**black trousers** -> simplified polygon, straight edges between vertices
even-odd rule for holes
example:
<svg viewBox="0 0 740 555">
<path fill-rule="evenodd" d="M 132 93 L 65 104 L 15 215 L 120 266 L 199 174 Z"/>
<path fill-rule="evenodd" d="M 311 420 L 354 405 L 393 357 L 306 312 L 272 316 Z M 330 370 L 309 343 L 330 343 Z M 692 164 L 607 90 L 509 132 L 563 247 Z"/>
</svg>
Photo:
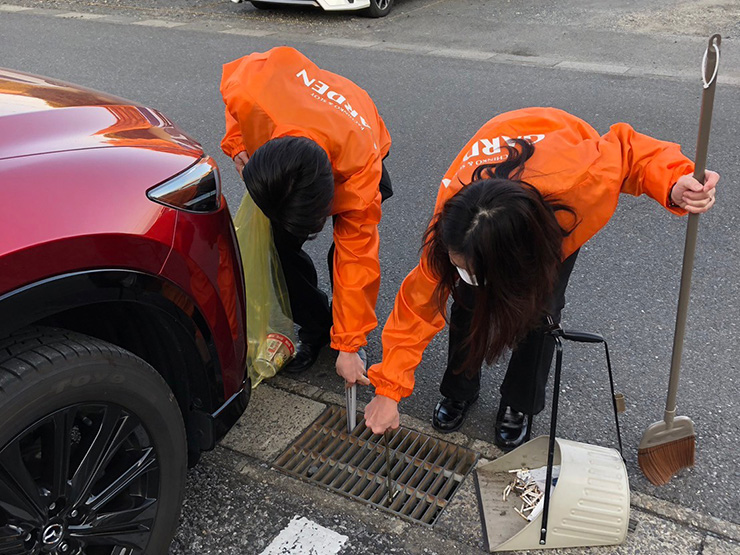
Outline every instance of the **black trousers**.
<svg viewBox="0 0 740 555">
<path fill-rule="evenodd" d="M 332 323 L 332 313 L 328 296 L 318 287 L 318 278 L 314 262 L 303 249 L 304 239 L 298 238 L 273 224 L 272 228 L 274 243 L 281 263 L 288 291 L 293 320 L 299 327 L 298 335 L 301 342 L 322 346 L 329 343 Z M 379 185 L 383 202 L 393 194 L 391 180 L 384 163 L 382 175 Z M 335 248 L 333 241 L 327 256 L 330 277 L 333 287 L 333 261 Z"/>
<path fill-rule="evenodd" d="M 554 338 L 542 332 L 547 323 L 546 316 L 542 322 L 542 327 L 533 330 L 518 344 L 512 352 L 505 377 L 500 388 L 501 404 L 510 406 L 517 411 L 529 414 L 538 414 L 545 406 L 545 388 L 555 348 Z M 460 280 L 457 292 L 462 302 L 453 302 L 451 309 L 448 363 L 440 388 L 441 395 L 452 399 L 470 401 L 477 397 L 480 389 L 480 371 L 471 378 L 466 376 L 464 372 L 454 373 L 461 368 L 467 356 L 467 350 L 464 343 L 470 332 L 474 294 L 474 289 Z M 577 251 L 564 261 L 547 307 L 547 312 L 555 323 L 560 323 L 562 309 L 565 304 L 565 290 L 579 251 Z"/>
</svg>

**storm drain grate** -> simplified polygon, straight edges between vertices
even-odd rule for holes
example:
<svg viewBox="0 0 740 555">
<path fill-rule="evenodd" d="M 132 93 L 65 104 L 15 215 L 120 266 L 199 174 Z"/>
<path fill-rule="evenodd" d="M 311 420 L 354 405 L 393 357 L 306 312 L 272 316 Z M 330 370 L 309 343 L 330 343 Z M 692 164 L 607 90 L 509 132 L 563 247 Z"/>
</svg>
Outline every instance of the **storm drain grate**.
<svg viewBox="0 0 740 555">
<path fill-rule="evenodd" d="M 331 405 L 274 463 L 275 468 L 306 481 L 327 487 L 340 494 L 391 512 L 407 520 L 432 526 L 437 520 L 459 486 L 477 462 L 477 454 L 470 450 L 403 427 L 392 432 L 389 447 L 391 454 L 391 476 L 397 493 L 389 505 L 388 498 L 385 450 L 383 436 L 374 435 L 364 424 L 362 418 L 352 434 L 347 434 L 345 410 Z"/>
</svg>

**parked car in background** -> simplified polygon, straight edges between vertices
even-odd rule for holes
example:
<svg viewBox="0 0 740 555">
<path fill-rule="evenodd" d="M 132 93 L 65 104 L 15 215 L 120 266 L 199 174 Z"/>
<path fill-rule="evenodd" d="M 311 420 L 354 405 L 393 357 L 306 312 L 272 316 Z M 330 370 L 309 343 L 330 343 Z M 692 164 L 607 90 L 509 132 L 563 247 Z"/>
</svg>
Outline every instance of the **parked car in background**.
<svg viewBox="0 0 740 555">
<path fill-rule="evenodd" d="M 251 387 L 246 377 L 245 306 L 241 261 L 228 208 L 223 198 L 216 164 L 201 148 L 162 113 L 126 100 L 58 81 L 9 70 L 0 70 L 0 395 L 0 554 L 122 555 L 166 553 L 178 523 L 188 461 L 193 465 L 202 451 L 211 449 L 245 410 Z"/>
<path fill-rule="evenodd" d="M 359 11 L 360 14 L 367 17 L 376 18 L 383 17 L 389 14 L 392 8 L 394 0 L 268 0 L 251 0 L 251 4 L 260 9 L 273 9 L 281 5 L 299 5 L 319 7 L 326 11 Z M 243 0 L 231 0 L 236 3 L 241 3 Z"/>
</svg>

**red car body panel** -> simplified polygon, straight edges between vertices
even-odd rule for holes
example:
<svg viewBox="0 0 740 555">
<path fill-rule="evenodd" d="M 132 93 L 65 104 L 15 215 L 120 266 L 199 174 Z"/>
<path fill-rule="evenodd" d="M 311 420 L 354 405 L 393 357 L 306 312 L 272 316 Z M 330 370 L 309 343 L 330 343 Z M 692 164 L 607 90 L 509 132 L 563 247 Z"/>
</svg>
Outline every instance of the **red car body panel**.
<svg viewBox="0 0 740 555">
<path fill-rule="evenodd" d="M 176 211 L 152 202 L 147 198 L 142 183 L 154 184 L 166 179 L 192 164 L 196 158 L 154 152 L 143 149 L 108 149 L 75 151 L 0 160 L 3 194 L 13 201 L 0 203 L 0 218 L 4 228 L 13 232 L 0 236 L 0 293 L 52 276 L 82 269 L 118 267 L 158 274 L 166 259 L 172 244 L 176 221 Z"/>
<path fill-rule="evenodd" d="M 203 156 L 202 148 L 160 113 L 108 95 L 39 77 L 0 69 L 0 199 L 0 220 L 5 231 L 0 238 L 0 296 L 29 284 L 71 272 L 100 269 L 126 269 L 160 276 L 191 297 L 187 304 L 194 304 L 207 321 L 217 350 L 224 386 L 224 400 L 240 390 L 245 376 L 246 347 L 244 293 L 241 266 L 231 219 L 222 196 L 220 209 L 210 213 L 192 213 L 173 209 L 148 199 L 147 190 L 187 169 Z"/>
<path fill-rule="evenodd" d="M 238 390 L 242 383 L 246 366 L 246 351 L 244 289 L 239 254 L 235 248 L 236 238 L 223 198 L 221 211 L 228 217 L 210 218 L 205 222 L 201 214 L 179 213 L 173 248 L 162 270 L 161 274 L 195 299 L 200 310 L 209 322 L 222 364 L 226 368 L 240 368 L 241 372 L 223 372 L 225 396 Z"/>
</svg>

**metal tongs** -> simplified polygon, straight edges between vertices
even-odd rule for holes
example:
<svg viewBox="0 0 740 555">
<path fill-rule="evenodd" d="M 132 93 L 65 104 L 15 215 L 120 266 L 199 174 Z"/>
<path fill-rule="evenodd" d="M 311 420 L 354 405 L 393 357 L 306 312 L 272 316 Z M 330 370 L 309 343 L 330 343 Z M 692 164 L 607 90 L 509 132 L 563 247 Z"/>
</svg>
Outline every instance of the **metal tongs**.
<svg viewBox="0 0 740 555">
<path fill-rule="evenodd" d="M 347 434 L 352 434 L 352 433 L 356 426 L 356 385 L 354 384 L 348 387 L 345 387 L 346 407 L 347 429 Z"/>
<path fill-rule="evenodd" d="M 399 492 L 394 487 L 391 473 L 392 469 L 391 458 L 391 454 L 389 444 L 390 442 L 391 430 L 387 429 L 383 435 L 385 452 L 386 466 L 387 496 L 386 503 L 390 505 Z"/>
<path fill-rule="evenodd" d="M 350 436 L 356 427 L 356 413 L 357 411 L 356 384 L 349 385 L 345 384 L 346 417 L 347 421 L 347 432 Z M 393 486 L 393 482 L 391 474 L 392 468 L 391 454 L 389 444 L 390 442 L 391 430 L 387 429 L 383 435 L 386 467 L 387 492 L 387 503 L 390 504 L 399 492 Z M 358 353 L 367 368 L 366 353 L 361 349 Z"/>
<path fill-rule="evenodd" d="M 356 427 L 356 414 L 357 410 L 356 391 L 356 383 L 350 386 L 345 383 L 346 416 L 347 420 L 347 432 L 350 436 Z M 367 367 L 367 358 L 364 349 L 360 349 L 357 354 L 361 359 L 365 367 Z"/>
</svg>

